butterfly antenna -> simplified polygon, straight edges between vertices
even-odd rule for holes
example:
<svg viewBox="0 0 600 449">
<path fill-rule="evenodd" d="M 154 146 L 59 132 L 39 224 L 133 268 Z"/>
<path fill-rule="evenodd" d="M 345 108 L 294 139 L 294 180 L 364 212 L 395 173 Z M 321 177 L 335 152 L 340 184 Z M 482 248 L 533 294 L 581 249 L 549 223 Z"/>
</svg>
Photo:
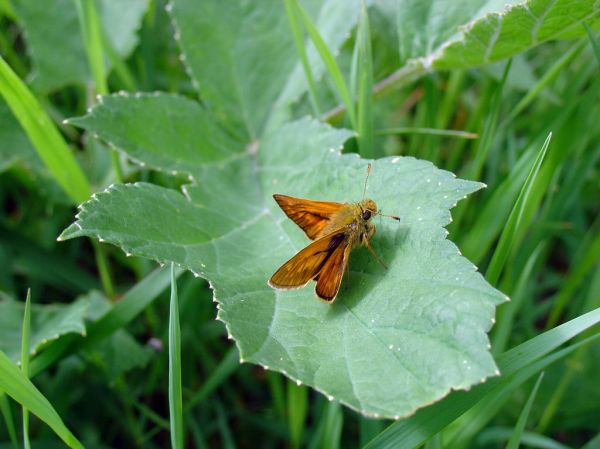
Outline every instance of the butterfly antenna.
<svg viewBox="0 0 600 449">
<path fill-rule="evenodd" d="M 367 169 L 367 174 L 365 180 L 363 193 L 363 197 L 362 199 L 364 200 L 366 193 L 367 184 L 370 173 L 371 173 L 372 165 L 373 164 L 369 163 Z"/>
<path fill-rule="evenodd" d="M 380 210 L 377 214 L 377 215 L 390 218 L 398 221 L 402 221 L 401 220 L 400 216 L 392 215 L 390 215 L 382 214 Z"/>
</svg>

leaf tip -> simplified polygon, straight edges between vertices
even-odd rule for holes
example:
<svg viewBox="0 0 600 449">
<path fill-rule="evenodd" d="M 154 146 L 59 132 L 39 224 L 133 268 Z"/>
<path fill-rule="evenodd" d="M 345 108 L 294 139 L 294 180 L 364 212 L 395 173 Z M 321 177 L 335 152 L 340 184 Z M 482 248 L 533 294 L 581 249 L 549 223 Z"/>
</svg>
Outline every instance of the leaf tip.
<svg viewBox="0 0 600 449">
<path fill-rule="evenodd" d="M 78 222 L 74 222 L 69 226 L 57 237 L 57 241 L 63 241 L 83 235 L 81 234 L 82 230 L 81 226 Z"/>
</svg>

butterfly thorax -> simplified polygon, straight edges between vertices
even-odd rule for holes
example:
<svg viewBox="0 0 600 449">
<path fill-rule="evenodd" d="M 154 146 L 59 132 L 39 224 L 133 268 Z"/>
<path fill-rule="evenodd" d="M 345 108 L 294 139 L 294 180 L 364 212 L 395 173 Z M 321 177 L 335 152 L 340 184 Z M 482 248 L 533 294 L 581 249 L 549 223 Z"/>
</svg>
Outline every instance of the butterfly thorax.
<svg viewBox="0 0 600 449">
<path fill-rule="evenodd" d="M 351 246 L 356 246 L 371 238 L 375 232 L 375 227 L 371 219 L 377 212 L 377 207 L 375 202 L 370 199 L 365 199 L 357 203 L 346 203 L 330 217 L 328 222 L 322 231 L 320 236 L 324 236 L 340 229 L 345 229 L 346 238 L 350 240 Z"/>
</svg>

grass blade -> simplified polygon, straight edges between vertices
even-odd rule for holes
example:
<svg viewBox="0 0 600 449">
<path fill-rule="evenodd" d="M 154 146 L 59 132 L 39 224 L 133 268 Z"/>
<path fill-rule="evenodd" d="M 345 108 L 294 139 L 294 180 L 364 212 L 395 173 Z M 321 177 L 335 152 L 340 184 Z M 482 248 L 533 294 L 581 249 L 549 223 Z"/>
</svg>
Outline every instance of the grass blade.
<svg viewBox="0 0 600 449">
<path fill-rule="evenodd" d="M 519 447 L 522 436 L 531 408 L 541 382 L 544 376 L 544 371 L 539 376 L 529 397 L 522 411 L 521 412 L 514 430 L 510 438 L 506 447 L 508 449 L 518 449 Z"/>
<path fill-rule="evenodd" d="M 95 86 L 95 92 L 100 95 L 107 95 L 109 92 L 107 81 L 107 73 L 104 62 L 103 34 L 102 25 L 95 5 L 94 0 L 76 0 L 78 10 L 79 20 L 83 38 L 85 50 Z M 123 176 L 117 151 L 114 149 L 110 149 L 111 163 L 113 168 L 116 182 L 123 182 Z M 97 252 L 102 259 L 103 255 L 101 250 L 97 248 Z M 99 265 L 100 271 L 102 275 L 103 266 Z M 108 295 L 111 296 L 110 291 L 106 290 Z M 105 283 L 103 276 L 103 284 Z"/>
<path fill-rule="evenodd" d="M 288 379 L 287 386 L 287 409 L 290 437 L 290 444 L 293 449 L 296 449 L 301 447 L 303 433 L 307 414 L 308 396 L 308 391 L 306 387 L 301 385 L 297 385 L 294 381 Z"/>
<path fill-rule="evenodd" d="M 480 264 L 498 239 L 519 193 L 519 187 L 524 184 L 529 170 L 535 160 L 535 148 L 532 147 L 522 154 L 509 174 L 490 194 L 490 198 L 478 212 L 478 216 L 468 233 L 465 234 L 459 246 L 464 255 L 476 264 Z M 452 228 L 456 231 L 460 228 Z"/>
<path fill-rule="evenodd" d="M 43 395 L 20 370 L 11 361 L 4 352 L 0 351 L 0 390 L 5 392 L 24 407 L 34 414 L 49 426 L 70 448 L 83 449 L 83 446 L 64 424 L 62 420 L 50 403 Z"/>
<path fill-rule="evenodd" d="M 25 131 L 40 157 L 56 181 L 72 199 L 74 203 L 79 204 L 88 199 L 91 193 L 91 189 L 84 174 L 59 131 L 31 92 L 0 56 L 0 92 Z"/>
<path fill-rule="evenodd" d="M 520 192 L 516 202 L 510 214 L 505 227 L 501 235 L 500 240 L 486 272 L 486 278 L 492 285 L 496 284 L 499 277 L 508 257 L 510 251 L 514 242 L 514 236 L 519 232 L 521 218 L 527 206 L 527 201 L 547 151 L 552 136 L 551 132 L 546 139 L 538 155 Z"/>
<path fill-rule="evenodd" d="M 326 404 L 325 423 L 323 435 L 322 446 L 323 449 L 336 449 L 341 447 L 340 445 L 343 423 L 343 415 L 341 405 L 336 401 L 330 401 Z"/>
<path fill-rule="evenodd" d="M 446 137 L 453 137 L 467 139 L 476 139 L 480 136 L 475 133 L 464 131 L 429 128 L 421 128 L 399 127 L 397 128 L 389 128 L 378 130 L 374 133 L 377 135 L 393 135 L 416 134 L 439 136 Z"/>
<path fill-rule="evenodd" d="M 358 111 L 358 143 L 360 155 L 366 158 L 374 158 L 375 154 L 374 150 L 373 99 L 372 91 L 373 87 L 373 66 L 369 20 L 365 1 L 361 0 L 361 9 L 358 27 L 357 44 L 357 73 L 358 103 L 357 107 Z"/>
<path fill-rule="evenodd" d="M 176 277 L 175 272 L 175 266 L 172 262 L 171 267 L 171 290 L 169 324 L 169 400 L 171 445 L 173 449 L 183 449 L 184 436 L 183 431 L 182 383 L 181 380 L 181 337 L 179 317 L 179 310 Z"/>
<path fill-rule="evenodd" d="M 481 137 L 476 144 L 474 158 L 461 175 L 468 179 L 479 180 L 493 142 L 496 135 L 496 130 L 498 127 L 498 120 L 503 98 L 502 93 L 512 65 L 512 60 L 509 60 L 505 66 L 501 80 L 499 84 L 493 91 L 490 104 L 490 112 L 486 115 Z M 452 230 L 459 229 L 465 213 L 467 209 L 467 203 L 461 203 L 456 209 L 453 214 L 453 219 Z"/>
<path fill-rule="evenodd" d="M 494 140 L 498 126 L 498 118 L 502 104 L 502 93 L 512 65 L 512 60 L 509 60 L 504 68 L 500 82 L 493 92 L 490 107 L 490 111 L 485 118 L 481 138 L 476 142 L 475 147 L 473 160 L 468 164 L 461 174 L 465 179 L 479 180 Z M 460 203 L 453 213 L 453 220 L 451 232 L 456 229 L 460 229 L 460 225 L 467 209 L 467 203 Z"/>
<path fill-rule="evenodd" d="M 411 417 L 390 426 L 367 445 L 365 449 L 383 448 L 412 449 L 417 447 L 436 434 L 486 397 L 496 394 L 498 390 L 506 387 L 507 392 L 512 391 L 534 375 L 558 360 L 562 359 L 584 345 L 597 340 L 600 334 L 597 334 L 554 353 L 543 357 L 513 373 L 514 375 L 493 379 L 485 384 L 480 385 L 468 392 L 460 392 L 454 393 L 447 398 L 429 407 L 418 412 Z"/>
<path fill-rule="evenodd" d="M 492 351 L 495 355 L 503 353 L 509 341 L 509 338 L 512 332 L 516 314 L 523 304 L 525 297 L 525 289 L 526 285 L 531 278 L 533 270 L 537 263 L 544 248 L 543 242 L 533 252 L 527 261 L 520 275 L 513 291 L 512 300 L 507 303 L 502 305 L 497 311 L 496 319 L 497 323 L 493 330 L 492 339 Z"/>
<path fill-rule="evenodd" d="M 347 110 L 349 119 L 353 129 L 357 129 L 357 123 L 354 105 L 346 83 L 339 67 L 336 62 L 334 57 L 321 36 L 318 30 L 300 3 L 296 0 L 289 0 L 293 6 L 295 15 L 299 16 L 309 36 L 326 67 L 339 95 Z"/>
<path fill-rule="evenodd" d="M 11 443 L 13 449 L 18 449 L 19 447 L 17 440 L 17 433 L 14 421 L 10 404 L 6 394 L 0 391 L 0 411 L 2 414 Z"/>
<path fill-rule="evenodd" d="M 552 327 L 557 323 L 559 318 L 567 304 L 570 297 L 572 297 L 577 288 L 583 281 L 587 273 L 597 264 L 600 259 L 600 233 L 597 233 L 597 229 L 592 228 L 590 231 L 591 237 L 584 240 L 584 253 L 578 262 L 574 264 L 566 279 L 562 284 L 561 288 L 557 296 L 553 301 L 551 310 L 546 325 L 547 329 Z"/>
<path fill-rule="evenodd" d="M 583 25 L 585 28 L 587 33 L 598 64 L 600 64 L 600 45 L 597 40 L 593 34 L 593 32 L 587 23 L 584 22 Z"/>
<path fill-rule="evenodd" d="M 106 74 L 104 63 L 104 54 L 102 44 L 102 34 L 100 21 L 93 0 L 76 0 L 80 24 L 85 48 L 92 75 L 95 85 L 95 91 L 101 95 L 105 95 L 109 92 L 105 74 Z"/>
<path fill-rule="evenodd" d="M 278 417 L 285 418 L 286 408 L 285 394 L 285 390 L 284 383 L 285 379 L 280 373 L 268 370 L 267 373 L 267 379 L 272 400 Z"/>
<path fill-rule="evenodd" d="M 187 412 L 196 405 L 203 400 L 228 379 L 231 374 L 240 366 L 238 348 L 233 346 L 227 353 L 202 386 L 186 404 L 185 411 Z"/>
<path fill-rule="evenodd" d="M 477 447 L 501 447 L 502 444 L 509 439 L 513 429 L 506 427 L 494 427 L 482 433 L 477 442 L 480 445 Z M 575 449 L 548 437 L 532 432 L 524 431 L 522 435 L 522 443 L 530 447 L 542 449 Z"/>
<path fill-rule="evenodd" d="M 480 179 L 484 164 L 488 157 L 489 151 L 492 145 L 498 124 L 498 119 L 502 103 L 502 93 L 512 65 L 512 60 L 509 60 L 506 65 L 499 86 L 495 89 L 491 103 L 491 111 L 486 118 L 482 134 L 477 146 L 475 157 L 472 163 L 466 171 L 465 176 L 469 179 L 477 180 Z"/>
<path fill-rule="evenodd" d="M 512 120 L 526 108 L 538 95 L 544 88 L 548 86 L 575 57 L 582 49 L 586 41 L 582 40 L 576 44 L 549 68 L 544 75 L 527 93 L 521 100 L 512 110 L 501 126 L 503 126 Z"/>
<path fill-rule="evenodd" d="M 316 117 L 320 117 L 320 106 L 318 100 L 317 90 L 312 71 L 310 67 L 300 26 L 298 22 L 298 16 L 294 13 L 293 0 L 284 0 L 285 7 L 298 54 L 307 80 L 313 113 Z"/>
<path fill-rule="evenodd" d="M 29 363 L 29 349 L 30 345 L 29 343 L 31 316 L 31 289 L 28 289 L 26 298 L 22 328 L 21 351 L 21 370 L 26 377 L 28 377 Z M 23 419 L 23 442 L 25 449 L 30 449 L 29 432 L 29 413 L 26 407 L 24 405 L 22 409 Z"/>
</svg>

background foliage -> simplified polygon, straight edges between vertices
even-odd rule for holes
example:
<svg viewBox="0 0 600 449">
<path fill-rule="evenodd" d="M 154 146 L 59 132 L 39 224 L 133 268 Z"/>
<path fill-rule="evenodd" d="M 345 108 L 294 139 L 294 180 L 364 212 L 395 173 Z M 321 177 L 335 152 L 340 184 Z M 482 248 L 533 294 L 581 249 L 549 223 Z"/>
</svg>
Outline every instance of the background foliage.
<svg viewBox="0 0 600 449">
<path fill-rule="evenodd" d="M 503 447 L 595 447 L 599 444 L 598 335 L 600 284 L 598 75 L 600 6 L 585 0 L 498 2 L 478 0 L 445 1 L 279 1 L 263 2 L 59 1 L 51 9 L 34 0 L 0 2 L 0 196 L 2 200 L 0 302 L 0 404 L 4 422 L 0 435 L 6 446 L 60 447 L 59 438 L 72 447 L 255 447 L 258 440 L 262 447 Z M 459 302 L 443 284 L 430 291 L 447 323 L 471 289 L 473 305 L 482 304 L 487 293 L 499 304 L 503 297 L 476 275 L 443 234 L 449 207 L 478 187 L 406 156 L 417 157 L 489 187 L 454 207 L 449 238 L 495 287 L 513 299 L 499 307 L 490 347 L 502 374 L 466 392 L 458 392 L 398 422 L 369 419 L 273 371 L 239 362 L 238 350 L 227 337 L 235 337 L 245 359 L 267 365 L 320 388 L 338 388 L 343 377 L 332 362 L 328 377 L 312 382 L 303 365 L 319 359 L 307 347 L 328 358 L 338 353 L 332 337 L 302 340 L 338 327 L 305 288 L 270 335 L 285 344 L 254 357 L 251 319 L 273 314 L 263 296 L 273 294 L 252 268 L 275 265 L 290 252 L 265 222 L 278 208 L 254 209 L 274 191 L 325 199 L 351 200 L 359 196 L 366 163 L 351 155 L 337 156 L 336 149 L 343 145 L 343 151 L 377 159 L 368 191 L 387 211 L 403 215 L 404 232 L 379 223 L 377 250 L 393 260 L 389 273 L 366 290 L 360 276 L 378 270 L 362 252 L 353 260 L 366 271 L 351 279 L 346 304 L 362 318 L 391 316 L 396 308 L 384 301 L 393 294 L 405 300 L 433 276 L 470 273 Z M 368 414 L 404 415 L 440 396 L 423 397 L 400 412 L 392 368 L 378 357 L 361 363 L 360 354 L 377 352 L 366 344 L 345 355 L 364 370 L 350 378 L 363 382 L 382 375 L 382 383 L 354 405 L 342 386 L 333 396 Z M 167 270 L 131 253 L 177 263 L 212 281 L 221 311 L 214 308 L 210 287 L 187 272 Z M 402 274 L 414 261 L 423 263 L 427 276 L 409 280 Z M 279 215 L 285 233 L 299 249 L 305 239 Z M 493 365 L 465 382 L 448 385 L 468 387 L 495 371 Z M 122 249 L 84 238 L 56 242 L 61 238 L 89 235 L 118 244 Z M 248 181 L 258 169 L 264 191 L 257 195 Z M 446 362 L 419 337 L 413 346 Z M 91 192 L 101 192 L 84 205 L 74 226 L 74 206 L 89 199 Z M 337 129 L 303 118 L 308 113 L 334 125 Z M 405 330 L 420 314 L 407 309 Z M 428 360 L 427 356 L 410 354 L 401 361 Z M 255 258 L 262 248 L 270 249 L 264 260 Z M 482 318 L 479 333 L 490 326 Z M 187 199 L 176 192 L 184 185 Z"/>
</svg>

